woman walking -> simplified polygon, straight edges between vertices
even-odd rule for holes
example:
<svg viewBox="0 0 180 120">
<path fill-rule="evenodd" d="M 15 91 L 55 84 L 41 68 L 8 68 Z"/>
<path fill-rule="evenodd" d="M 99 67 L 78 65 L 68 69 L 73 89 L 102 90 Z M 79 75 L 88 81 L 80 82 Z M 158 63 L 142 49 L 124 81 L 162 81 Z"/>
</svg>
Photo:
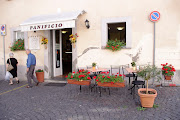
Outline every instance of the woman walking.
<svg viewBox="0 0 180 120">
<path fill-rule="evenodd" d="M 12 78 L 10 78 L 10 83 L 8 84 L 13 85 L 13 79 L 14 77 L 16 80 L 18 85 L 19 83 L 19 79 L 17 77 L 17 67 L 18 63 L 17 59 L 14 58 L 14 54 L 12 53 L 10 53 L 9 56 L 10 57 L 7 61 L 7 65 L 6 66 L 7 68 L 10 63 L 14 68 L 10 71 L 8 71 L 12 74 L 13 78 Z"/>
</svg>

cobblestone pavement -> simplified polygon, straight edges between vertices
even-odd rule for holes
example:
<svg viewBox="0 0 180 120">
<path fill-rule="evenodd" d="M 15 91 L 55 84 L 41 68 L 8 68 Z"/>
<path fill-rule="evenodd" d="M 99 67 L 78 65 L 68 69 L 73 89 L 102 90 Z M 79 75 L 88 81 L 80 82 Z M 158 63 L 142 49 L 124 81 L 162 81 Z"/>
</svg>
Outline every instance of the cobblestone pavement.
<svg viewBox="0 0 180 120">
<path fill-rule="evenodd" d="M 23 87 L 18 89 L 14 89 L 26 84 L 26 82 L 21 82 L 19 85 L 15 84 L 11 86 L 7 82 L 1 81 L 0 82 L 0 120 L 180 120 L 180 87 L 172 87 L 154 88 L 158 91 L 158 96 L 154 102 L 160 106 L 157 108 L 149 108 L 144 111 L 138 111 L 137 109 L 140 105 L 138 94 L 134 100 L 127 87 L 125 88 L 111 89 L 111 95 L 108 94 L 108 91 L 102 90 L 102 97 L 99 97 L 99 94 L 94 89 L 92 93 L 87 86 L 82 86 L 82 92 L 79 91 L 79 86 L 75 85 L 55 86 L 43 86 L 48 83 L 41 83 L 39 87 L 27 88 Z M 14 90 L 3 94 L 2 93 L 10 90 Z"/>
</svg>

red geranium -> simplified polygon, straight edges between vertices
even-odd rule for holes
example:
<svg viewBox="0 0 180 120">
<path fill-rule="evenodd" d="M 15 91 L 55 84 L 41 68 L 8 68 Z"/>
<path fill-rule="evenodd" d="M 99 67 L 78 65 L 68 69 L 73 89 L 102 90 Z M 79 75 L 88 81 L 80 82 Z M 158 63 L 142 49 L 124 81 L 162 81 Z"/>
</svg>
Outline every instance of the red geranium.
<svg viewBox="0 0 180 120">
<path fill-rule="evenodd" d="M 175 71 L 176 71 L 174 67 L 170 64 L 169 66 L 167 62 L 166 64 L 161 64 L 162 67 L 163 65 L 162 70 L 162 74 L 168 76 L 173 76 Z"/>
</svg>

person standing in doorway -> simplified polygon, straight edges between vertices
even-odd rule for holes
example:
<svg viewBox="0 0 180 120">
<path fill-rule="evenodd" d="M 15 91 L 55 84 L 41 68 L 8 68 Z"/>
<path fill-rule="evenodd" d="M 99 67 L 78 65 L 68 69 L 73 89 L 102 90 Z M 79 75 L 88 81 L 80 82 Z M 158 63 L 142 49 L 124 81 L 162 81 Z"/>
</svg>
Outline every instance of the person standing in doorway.
<svg viewBox="0 0 180 120">
<path fill-rule="evenodd" d="M 32 86 L 31 79 L 33 79 L 33 80 L 36 84 L 37 87 L 39 83 L 40 82 L 38 82 L 36 77 L 34 76 L 34 72 L 36 64 L 36 59 L 35 54 L 34 56 L 31 52 L 31 50 L 27 49 L 26 52 L 27 56 L 28 54 L 27 65 L 27 72 L 28 86 L 25 87 L 27 88 L 31 88 Z"/>
</svg>

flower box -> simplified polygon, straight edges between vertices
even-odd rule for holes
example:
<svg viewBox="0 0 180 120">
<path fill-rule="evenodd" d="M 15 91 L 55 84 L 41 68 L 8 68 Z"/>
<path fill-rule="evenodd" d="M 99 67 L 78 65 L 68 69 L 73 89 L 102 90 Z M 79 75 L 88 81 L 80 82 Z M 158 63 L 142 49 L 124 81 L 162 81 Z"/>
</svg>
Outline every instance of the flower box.
<svg viewBox="0 0 180 120">
<path fill-rule="evenodd" d="M 67 79 L 68 84 L 72 84 L 81 85 L 85 85 L 89 86 L 91 82 L 91 80 L 82 80 L 78 81 L 74 79 Z"/>
<path fill-rule="evenodd" d="M 105 87 L 125 87 L 125 82 L 118 82 L 114 83 L 108 82 L 103 82 L 105 83 L 98 82 L 98 86 Z"/>
</svg>

